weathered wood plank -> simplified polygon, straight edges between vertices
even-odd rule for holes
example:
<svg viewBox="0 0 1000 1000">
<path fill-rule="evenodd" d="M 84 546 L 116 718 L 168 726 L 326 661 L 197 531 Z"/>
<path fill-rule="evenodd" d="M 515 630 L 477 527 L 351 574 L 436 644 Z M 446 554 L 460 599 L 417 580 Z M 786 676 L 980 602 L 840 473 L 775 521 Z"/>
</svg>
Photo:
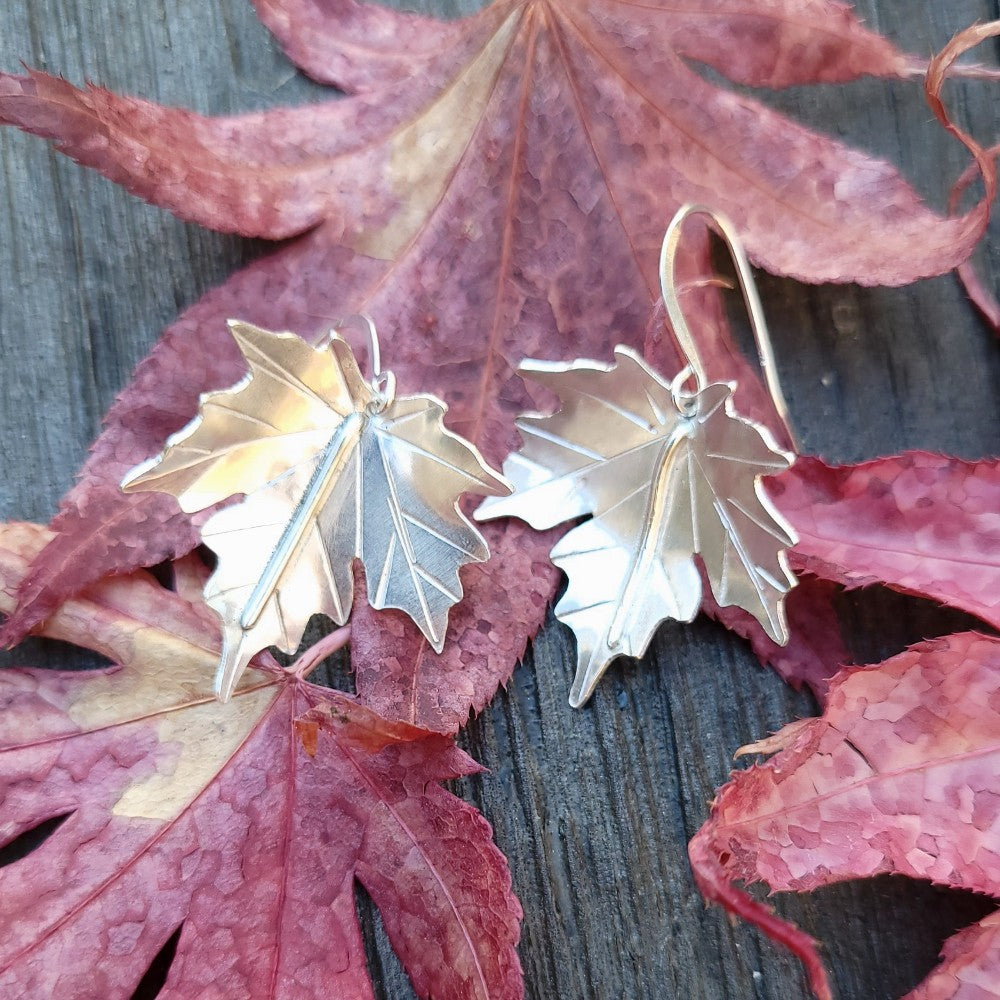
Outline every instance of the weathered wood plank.
<svg viewBox="0 0 1000 1000">
<path fill-rule="evenodd" d="M 732 750 L 814 707 L 759 667 L 742 644 L 719 627 L 700 620 L 691 626 L 664 627 L 642 665 L 614 667 L 587 710 L 572 712 L 566 704 L 574 649 L 565 628 L 550 622 L 506 692 L 463 734 L 464 743 L 492 772 L 460 786 L 494 823 L 498 843 L 509 856 L 526 913 L 522 954 L 531 998 L 679 998 L 784 1000 L 807 995 L 798 964 L 700 902 L 688 870 L 684 845 L 707 814 L 707 802 L 730 770 Z M 0 361 L 7 385 L 0 397 L 0 516 L 45 520 L 70 482 L 106 408 L 168 320 L 264 247 L 183 225 L 19 133 L 0 134 Z M 971 457 L 997 453 L 1000 410 L 1000 352 L 949 276 L 898 290 L 804 287 L 764 276 L 762 286 L 793 416 L 807 450 L 838 460 L 855 460 L 908 448 L 929 448 Z M 14 0 L 4 10 L 0 66 L 14 69 L 19 61 L 211 114 L 312 100 L 322 91 L 295 73 L 242 0 L 189 4 L 181 0 Z M 944 935 L 981 914 L 985 903 L 904 882 L 884 880 L 776 903 L 826 943 L 842 1000 L 898 997 L 926 972 Z M 767 98 L 796 117 L 900 163 L 918 187 L 939 207 L 966 154 L 932 122 L 915 84 L 867 82 L 840 88 L 801 88 Z M 914 601 L 868 592 L 845 600 L 845 616 L 860 659 L 887 655 L 913 639 L 954 629 L 963 619 Z M 997 15 L 996 4 L 979 0 L 858 0 L 862 15 L 908 50 L 928 55 L 961 26 Z M 987 83 L 955 86 L 956 106 L 984 139 L 1000 134 L 994 92 Z M 392 999 L 413 995 L 364 900 L 380 995 Z M 49 663 L 67 663 L 67 652 L 31 650 Z M 995 255 L 985 263 L 1000 274 Z"/>
</svg>

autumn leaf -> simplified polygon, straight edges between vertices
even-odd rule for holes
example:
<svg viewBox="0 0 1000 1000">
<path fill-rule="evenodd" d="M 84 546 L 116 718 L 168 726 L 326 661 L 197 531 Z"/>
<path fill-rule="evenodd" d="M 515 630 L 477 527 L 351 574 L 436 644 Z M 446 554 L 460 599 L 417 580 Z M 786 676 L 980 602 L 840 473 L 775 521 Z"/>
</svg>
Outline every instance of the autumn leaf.
<svg viewBox="0 0 1000 1000">
<path fill-rule="evenodd" d="M 800 539 L 790 556 L 793 567 L 852 588 L 879 582 L 904 592 L 933 599 L 975 615 L 1000 629 L 1000 465 L 994 459 L 970 462 L 918 451 L 849 466 L 830 467 L 815 458 L 801 458 L 792 469 L 768 480 L 767 489 L 779 509 L 795 529 Z"/>
<path fill-rule="evenodd" d="M 369 892 L 420 998 L 521 998 L 522 976 L 515 950 L 521 913 L 506 865 L 481 814 L 442 789 L 440 782 L 478 769 L 449 738 L 381 718 L 348 695 L 317 687 L 262 658 L 244 674 L 231 702 L 223 707 L 212 696 L 211 679 L 219 652 L 214 616 L 139 574 L 104 582 L 65 604 L 46 625 L 46 635 L 86 643 L 120 665 L 90 673 L 7 669 L 0 672 L 0 847 L 56 817 L 63 821 L 32 853 L 0 869 L 0 993 L 9 996 L 128 999 L 154 957 L 179 928 L 179 940 L 160 1000 L 200 997 L 305 999 L 323 995 L 374 998 L 355 908 L 355 881 Z M 0 527 L 0 606 L 8 611 L 20 576 L 49 535 L 44 528 L 17 524 Z"/>
<path fill-rule="evenodd" d="M 931 213 L 892 167 L 800 126 L 748 96 L 722 88 L 696 71 L 702 63 L 739 85 L 773 87 L 909 74 L 913 63 L 833 0 L 694 0 L 684 8 L 593 0 L 500 0 L 476 15 L 452 23 L 350 2 L 328 6 L 308 0 L 258 0 L 257 9 L 292 58 L 317 79 L 356 93 L 348 99 L 214 120 L 36 73 L 0 76 L 0 120 L 55 140 L 60 149 L 156 204 L 209 227 L 292 242 L 237 274 L 185 313 L 167 332 L 113 408 L 78 482 L 52 524 L 57 536 L 31 568 L 3 637 L 13 642 L 89 581 L 182 554 L 198 541 L 191 523 L 168 497 L 121 497 L 117 483 L 130 466 L 149 457 L 194 414 L 200 393 L 235 383 L 245 369 L 224 328 L 229 315 L 311 337 L 344 313 L 368 312 L 392 344 L 387 361 L 408 391 L 433 391 L 450 405 L 451 425 L 496 465 L 513 448 L 512 416 L 538 404 L 512 373 L 521 358 L 604 357 L 608 342 L 640 347 L 656 285 L 656 255 L 666 222 L 683 201 L 707 201 L 733 219 L 759 265 L 803 279 L 897 284 L 949 269 L 966 255 L 986 222 L 986 201 L 966 218 L 945 220 Z M 464 573 L 466 597 L 453 615 L 444 655 L 429 654 L 421 633 L 402 619 L 373 631 L 368 613 L 355 618 L 355 646 L 387 667 L 375 678 L 359 670 L 359 693 L 410 721 L 451 731 L 488 700 L 542 620 L 558 576 L 546 564 L 550 541 L 506 525 L 485 532 L 495 559 Z M 728 343 L 710 295 L 691 294 L 689 315 L 713 381 L 739 380 L 741 413 L 766 422 L 769 406 Z M 706 273 L 706 242 L 694 241 L 678 275 Z"/>
<path fill-rule="evenodd" d="M 805 891 L 840 881 L 893 873 L 1000 897 L 1000 639 L 971 632 L 921 643 L 877 666 L 845 670 L 834 680 L 823 717 L 794 722 L 775 736 L 743 749 L 743 753 L 776 753 L 767 763 L 737 774 L 717 795 L 709 819 L 690 844 L 689 852 L 699 886 L 708 898 L 753 921 L 775 939 L 788 945 L 805 960 L 817 997 L 832 996 L 814 942 L 729 883 L 737 879 L 747 884 L 762 881 L 775 891 Z M 976 991 L 975 983 L 993 989 L 1000 980 L 1000 924 L 996 912 L 946 943 L 943 963 L 909 1000 L 946 1000 L 995 994 Z"/>
<path fill-rule="evenodd" d="M 991 1000 L 998 995 L 1000 980 L 1000 911 L 995 911 L 977 923 L 955 934 L 945 944 L 941 952 L 942 963 L 908 996 L 907 1000 L 974 1000 Z"/>
<path fill-rule="evenodd" d="M 594 516 L 565 534 L 551 551 L 552 562 L 566 573 L 570 584 L 555 609 L 557 617 L 573 629 L 577 642 L 577 670 L 569 701 L 576 708 L 587 701 L 610 662 L 619 655 L 642 656 L 662 620 L 692 621 L 702 605 L 701 575 L 694 556 L 700 556 L 715 599 L 721 606 L 737 605 L 752 614 L 775 643 L 786 644 L 789 637 L 783 603 L 794 582 L 783 550 L 795 541 L 762 490 L 760 476 L 787 469 L 794 456 L 777 450 L 773 439 L 732 411 L 732 385 L 713 384 L 692 395 L 681 412 L 668 384 L 635 353 L 619 345 L 611 367 L 580 359 L 567 366 L 527 360 L 519 367 L 524 377 L 556 393 L 561 404 L 553 414 L 525 414 L 516 423 L 525 444 L 503 464 L 515 494 L 487 498 L 476 511 L 477 520 L 517 516 L 541 530 L 588 514 Z"/>
<path fill-rule="evenodd" d="M 882 585 L 967 612 L 1000 629 L 1000 530 L 995 512 L 1000 508 L 1000 465 L 993 459 L 971 462 L 926 452 L 914 451 L 853 465 L 831 466 L 811 456 L 800 456 L 790 469 L 764 481 L 768 493 L 799 539 L 788 553 L 790 565 L 805 579 L 789 596 L 788 609 L 791 638 L 788 648 L 775 645 L 752 619 L 738 609 L 718 607 L 705 589 L 702 610 L 749 640 L 759 658 L 795 686 L 806 684 L 823 704 L 828 679 L 852 660 L 840 636 L 831 602 L 833 584 L 851 588 Z"/>
<path fill-rule="evenodd" d="M 441 652 L 450 607 L 461 597 L 460 566 L 489 557 L 483 537 L 456 507 L 461 493 L 506 494 L 511 488 L 488 468 L 473 447 L 444 428 L 442 402 L 428 395 L 403 396 L 365 380 L 347 343 L 334 333 L 314 348 L 292 333 L 275 333 L 233 320 L 229 326 L 249 369 L 248 377 L 226 390 L 203 397 L 198 417 L 172 438 L 161 455 L 133 470 L 123 484 L 124 491 L 153 490 L 169 493 L 190 514 L 242 493 L 244 498 L 209 517 L 200 533 L 220 561 L 205 587 L 205 601 L 221 618 L 224 641 L 215 689 L 224 702 L 253 655 L 272 644 L 289 654 L 297 649 L 312 613 L 323 612 L 340 625 L 347 621 L 353 601 L 353 561 L 359 559 L 375 584 L 368 601 L 375 609 L 399 608 L 412 618 L 435 650 Z"/>
</svg>

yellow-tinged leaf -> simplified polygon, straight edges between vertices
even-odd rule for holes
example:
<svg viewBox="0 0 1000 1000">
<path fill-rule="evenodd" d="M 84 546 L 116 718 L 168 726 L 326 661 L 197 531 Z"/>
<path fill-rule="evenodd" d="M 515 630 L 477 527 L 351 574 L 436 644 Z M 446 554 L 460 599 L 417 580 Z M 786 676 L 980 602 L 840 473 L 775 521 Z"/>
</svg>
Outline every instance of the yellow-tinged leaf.
<svg viewBox="0 0 1000 1000">
<path fill-rule="evenodd" d="M 354 879 L 361 880 L 376 903 L 418 993 L 453 1000 L 517 1000 L 523 993 L 515 950 L 520 912 L 504 860 L 491 842 L 489 826 L 476 811 L 444 791 L 439 782 L 475 770 L 475 764 L 448 738 L 381 718 L 348 695 L 316 687 L 263 655 L 244 675 L 230 703 L 220 705 L 211 692 L 219 639 L 213 615 L 143 572 L 99 583 L 63 605 L 44 627 L 45 635 L 89 645 L 117 661 L 109 669 L 84 672 L 7 669 L 0 671 L 0 847 L 56 817 L 64 820 L 32 853 L 0 870 L 0 997 L 128 998 L 165 942 L 183 925 L 161 1000 L 214 996 L 266 1000 L 300 1000 L 304 975 L 312 995 L 369 996 L 371 988 L 354 905 Z M 0 525 L 0 609 L 10 609 L 20 576 L 51 533 L 33 525 Z"/>
</svg>

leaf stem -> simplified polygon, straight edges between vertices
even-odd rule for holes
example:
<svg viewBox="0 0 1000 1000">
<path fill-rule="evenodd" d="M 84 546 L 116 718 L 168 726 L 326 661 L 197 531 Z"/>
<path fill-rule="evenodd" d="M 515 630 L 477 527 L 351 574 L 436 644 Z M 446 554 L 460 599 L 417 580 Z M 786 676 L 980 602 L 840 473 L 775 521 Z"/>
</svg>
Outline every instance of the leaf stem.
<svg viewBox="0 0 1000 1000">
<path fill-rule="evenodd" d="M 351 625 L 345 625 L 323 637 L 305 651 L 289 668 L 290 672 L 299 680 L 304 680 L 324 659 L 343 648 L 349 642 L 351 635 Z"/>
</svg>

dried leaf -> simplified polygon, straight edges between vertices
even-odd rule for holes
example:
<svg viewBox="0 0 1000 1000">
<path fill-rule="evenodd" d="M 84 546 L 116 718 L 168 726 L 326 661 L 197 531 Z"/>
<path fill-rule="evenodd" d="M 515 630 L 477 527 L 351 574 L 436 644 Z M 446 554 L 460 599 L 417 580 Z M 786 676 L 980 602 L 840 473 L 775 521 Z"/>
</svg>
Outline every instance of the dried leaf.
<svg viewBox="0 0 1000 1000">
<path fill-rule="evenodd" d="M 968 297 L 979 312 L 982 318 L 996 334 L 1000 334 L 1000 302 L 982 280 L 973 259 L 969 258 L 956 268 L 956 274 Z M 968 166 L 953 186 L 949 196 L 949 208 L 953 213 L 957 211 L 961 197 L 970 184 L 979 177 L 978 164 L 974 162 Z M 995 160 L 1000 157 L 1000 145 L 995 145 L 986 150 L 986 155 Z"/>
<path fill-rule="evenodd" d="M 702 605 L 701 580 L 695 554 L 702 558 L 715 599 L 723 606 L 737 605 L 755 616 L 771 639 L 781 645 L 789 640 L 782 599 L 795 582 L 785 560 L 784 547 L 795 541 L 761 490 L 760 476 L 786 469 L 793 457 L 778 450 L 767 433 L 733 413 L 730 384 L 711 384 L 692 397 L 690 414 L 678 411 L 669 386 L 632 351 L 618 346 L 613 367 L 582 360 L 569 365 L 523 362 L 522 374 L 558 395 L 562 406 L 552 415 L 527 414 L 516 422 L 525 443 L 503 466 L 515 495 L 486 499 L 476 512 L 477 520 L 514 516 L 542 530 L 589 513 L 594 517 L 568 532 L 551 551 L 552 561 L 566 572 L 570 585 L 554 611 L 576 634 L 578 667 L 570 697 L 572 706 L 584 704 L 612 659 L 620 655 L 641 656 L 662 620 L 691 621 Z"/>
<path fill-rule="evenodd" d="M 22 585 L 18 610 L 3 634 L 8 642 L 23 634 L 87 582 L 188 551 L 198 535 L 169 498 L 120 496 L 119 478 L 189 420 L 200 393 L 233 383 L 244 371 L 223 324 L 233 314 L 309 337 L 343 313 L 367 312 L 383 331 L 396 331 L 392 364 L 402 384 L 446 398 L 453 426 L 497 464 L 512 447 L 511 416 L 536 405 L 512 373 L 521 357 L 601 356 L 610 337 L 638 347 L 657 285 L 656 256 L 665 223 L 684 200 L 708 201 L 734 218 L 758 264 L 807 279 L 897 283 L 948 269 L 965 256 L 986 223 L 986 202 L 964 219 L 943 220 L 931 213 L 892 167 L 807 130 L 749 97 L 718 87 L 691 68 L 702 62 L 739 85 L 772 87 L 908 74 L 914 64 L 833 0 L 766 0 L 749 9 L 737 0 L 698 0 L 687 7 L 586 2 L 499 2 L 464 20 L 448 22 L 348 2 L 322 6 L 307 0 L 258 0 L 257 9 L 292 57 L 319 80 L 361 93 L 345 100 L 213 120 L 90 87 L 81 91 L 49 75 L 0 76 L 0 120 L 53 139 L 63 151 L 159 205 L 210 227 L 272 238 L 301 237 L 209 294 L 172 326 L 108 415 L 106 429 L 53 525 L 58 534 Z M 544 557 L 549 543 L 514 526 L 486 531 L 495 560 L 466 574 L 466 598 L 452 616 L 452 637 L 442 657 L 427 656 L 425 639 L 402 619 L 374 634 L 364 612 L 355 619 L 355 647 L 398 667 L 394 676 L 359 674 L 376 704 L 406 710 L 408 720 L 452 730 L 489 698 L 541 621 L 556 580 Z M 764 421 L 769 412 L 706 306 L 688 310 L 714 381 L 740 377 L 741 411 Z M 690 271 L 706 272 L 705 245 L 692 250 Z M 498 622 L 495 604 L 511 612 Z"/>
<path fill-rule="evenodd" d="M 832 996 L 813 942 L 729 883 L 764 881 L 773 890 L 805 891 L 839 881 L 893 873 L 1000 896 L 1000 639 L 969 632 L 920 644 L 877 666 L 844 671 L 833 681 L 823 717 L 794 723 L 756 749 L 779 752 L 765 764 L 740 773 L 717 794 L 710 817 L 689 846 L 698 885 L 706 896 L 760 925 L 768 934 L 792 947 L 807 963 L 817 997 Z M 996 914 L 948 942 L 944 962 L 910 998 L 923 1000 L 995 995 L 1000 955 Z M 995 992 L 976 992 L 977 983 Z"/>
<path fill-rule="evenodd" d="M 922 452 L 910 452 L 853 466 L 829 467 L 817 459 L 801 458 L 790 471 L 767 481 L 767 489 L 772 499 L 797 532 L 800 540 L 790 555 L 794 567 L 853 588 L 881 582 L 903 592 L 929 597 L 973 614 L 1000 629 L 1000 476 L 1000 465 L 994 460 L 970 462 Z"/>
<path fill-rule="evenodd" d="M 57 815 L 68 817 L 34 852 L 0 870 L 0 995 L 128 1000 L 149 964 L 178 927 L 183 928 L 160 1000 L 215 996 L 266 1000 L 311 1000 L 318 996 L 374 998 L 355 910 L 355 879 L 368 890 L 419 996 L 468 1000 L 517 999 L 524 994 L 516 951 L 520 907 L 511 892 L 509 871 L 481 814 L 442 789 L 440 782 L 478 769 L 448 738 L 381 718 L 351 698 L 282 672 L 265 656 L 247 671 L 228 706 L 212 697 L 211 678 L 219 652 L 213 615 L 162 589 L 144 573 L 102 583 L 61 607 L 46 626 L 46 635 L 87 643 L 121 665 L 90 673 L 8 669 L 0 672 L 0 847 Z M 20 576 L 49 533 L 30 524 L 0 527 L 0 608 L 10 609 Z M 304 749 L 299 735 L 305 725 L 316 745 Z"/>
<path fill-rule="evenodd" d="M 189 514 L 241 493 L 246 498 L 212 515 L 202 527 L 202 539 L 219 557 L 218 567 L 205 587 L 205 599 L 223 624 L 223 649 L 217 680 L 217 692 L 224 701 L 254 654 L 271 645 L 294 653 L 312 614 L 322 611 L 339 624 L 346 623 L 353 601 L 352 561 L 358 557 L 375 583 L 368 600 L 375 609 L 398 608 L 412 617 L 437 653 L 442 650 L 449 610 L 461 597 L 460 566 L 488 558 L 486 541 L 456 507 L 462 491 L 504 495 L 510 488 L 492 473 L 472 446 L 443 428 L 444 404 L 429 395 L 384 397 L 363 378 L 348 344 L 337 335 L 313 348 L 295 334 L 272 332 L 234 321 L 229 325 L 250 373 L 232 388 L 203 397 L 198 417 L 171 439 L 162 455 L 134 469 L 123 485 L 124 491 L 153 490 L 170 493 Z"/>
<path fill-rule="evenodd" d="M 943 961 L 905 1000 L 996 1000 L 1000 995 L 1000 910 L 990 914 L 977 923 L 953 935 L 943 946 L 941 954 Z"/>
</svg>

